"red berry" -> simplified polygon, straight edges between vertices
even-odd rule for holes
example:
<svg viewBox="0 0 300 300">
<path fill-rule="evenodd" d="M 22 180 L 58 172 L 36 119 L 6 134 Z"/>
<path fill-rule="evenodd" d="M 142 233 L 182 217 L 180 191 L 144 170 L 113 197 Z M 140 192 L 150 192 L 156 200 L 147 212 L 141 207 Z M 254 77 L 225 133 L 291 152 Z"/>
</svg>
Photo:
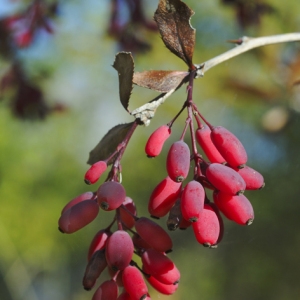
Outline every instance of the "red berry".
<svg viewBox="0 0 300 300">
<path fill-rule="evenodd" d="M 125 189 L 124 188 L 119 182 L 113 181 L 107 181 L 109 182 L 104 182 L 99 188 L 97 192 L 98 202 L 101 208 L 108 211 L 113 210 L 117 208 L 124 202 L 126 195 Z"/>
<path fill-rule="evenodd" d="M 26 48 L 27 47 L 31 44 L 33 39 L 33 35 L 32 32 L 28 31 L 24 31 L 15 36 L 15 41 L 18 47 L 22 48 Z"/>
<path fill-rule="evenodd" d="M 207 178 L 210 182 L 216 189 L 228 194 L 235 195 L 242 193 L 243 193 L 246 187 L 246 184 L 241 175 L 231 168 L 221 164 L 213 163 L 207 167 L 206 172 L 206 176 Z"/>
<path fill-rule="evenodd" d="M 246 164 L 247 160 L 247 154 L 245 149 L 242 144 L 236 136 L 228 130 L 221 126 L 217 126 L 212 128 L 211 139 L 214 144 L 224 158 L 230 166 L 240 168 Z"/>
<path fill-rule="evenodd" d="M 216 244 L 218 240 L 220 232 L 220 226 L 218 217 L 214 210 L 207 204 L 204 204 L 204 208 L 201 212 L 199 218 L 196 222 L 192 223 L 194 234 L 196 238 L 199 243 L 204 245 L 210 247 Z"/>
<path fill-rule="evenodd" d="M 190 165 L 190 150 L 188 146 L 184 141 L 180 140 L 172 144 L 172 145 L 168 153 L 166 165 L 168 174 L 171 179 L 177 182 L 182 182 L 187 176 L 189 171 Z"/>
<path fill-rule="evenodd" d="M 135 233 L 132 238 L 133 243 L 136 249 L 137 248 L 139 250 L 144 249 L 148 249 L 152 247 L 143 239 L 136 233 Z"/>
<path fill-rule="evenodd" d="M 105 161 L 99 161 L 91 165 L 91 166 L 87 171 L 85 174 L 84 179 L 84 180 L 86 183 L 87 184 L 94 184 L 106 170 L 107 169 L 107 165 Z"/>
<path fill-rule="evenodd" d="M 105 252 L 108 265 L 114 270 L 124 270 L 129 264 L 132 258 L 133 254 L 134 248 L 132 240 L 130 236 L 127 232 L 122 230 L 118 230 L 111 235 L 108 239 L 106 245 L 106 250 Z"/>
<path fill-rule="evenodd" d="M 205 203 L 213 209 L 217 216 L 219 221 L 220 231 L 219 236 L 216 243 L 210 247 L 216 248 L 218 244 L 219 244 L 223 237 L 224 231 L 224 224 L 223 219 L 219 210 L 215 203 L 211 202 L 207 202 L 209 203 Z"/>
<path fill-rule="evenodd" d="M 221 192 L 214 192 L 214 201 L 219 210 L 229 219 L 241 225 L 249 225 L 253 223 L 254 217 L 254 213 L 253 208 L 249 200 L 243 195 L 232 196 L 232 195 L 225 194 Z"/>
<path fill-rule="evenodd" d="M 139 300 L 144 299 L 147 297 L 148 289 L 143 277 L 143 276 L 139 270 L 136 267 L 128 265 L 124 270 L 122 275 L 122 279 L 124 287 L 127 292 L 130 296 L 130 299 L 135 300 Z"/>
<path fill-rule="evenodd" d="M 148 157 L 155 157 L 159 155 L 165 142 L 169 137 L 171 133 L 171 129 L 168 125 L 163 125 L 157 129 L 152 133 L 147 142 L 145 147 L 145 151 Z"/>
<path fill-rule="evenodd" d="M 68 203 L 65 206 L 62 210 L 61 213 L 62 214 L 67 210 L 76 204 L 83 201 L 92 199 L 94 197 L 94 193 L 92 192 L 86 192 L 82 194 L 81 194 L 73 199 Z"/>
<path fill-rule="evenodd" d="M 177 284 L 180 279 L 180 272 L 170 258 L 169 258 L 163 253 L 157 251 L 153 249 L 147 249 L 142 255 L 141 257 L 143 265 L 143 271 L 155 277 L 156 279 L 165 284 Z"/>
<path fill-rule="evenodd" d="M 83 283 L 84 289 L 89 290 L 93 287 L 96 281 L 106 267 L 107 265 L 104 250 L 97 250 L 92 256 L 87 265 L 83 279 Z"/>
<path fill-rule="evenodd" d="M 158 291 L 158 292 L 162 294 L 169 295 L 173 294 L 177 289 L 178 287 L 178 283 L 174 284 L 165 284 L 156 279 L 154 276 L 148 276 L 150 277 L 146 277 L 148 282 L 150 283 L 152 287 Z"/>
<path fill-rule="evenodd" d="M 99 212 L 99 206 L 95 200 L 86 200 L 76 204 L 64 212 L 59 219 L 59 230 L 64 233 L 72 233 L 82 228 L 94 220 L 97 216 Z"/>
<path fill-rule="evenodd" d="M 212 141 L 210 136 L 211 132 L 210 128 L 206 125 L 201 126 L 203 127 L 197 129 L 196 132 L 196 137 L 197 141 L 206 155 L 210 162 L 215 163 L 220 163 L 222 164 L 226 162 L 222 155 L 220 153 L 217 149 Z"/>
<path fill-rule="evenodd" d="M 174 181 L 168 176 L 160 182 L 155 188 L 151 194 L 148 206 L 148 210 L 151 216 L 157 217 L 157 218 L 165 216 L 170 210 L 174 204 L 180 193 L 181 189 L 181 183 Z"/>
<path fill-rule="evenodd" d="M 120 211 L 119 209 L 120 217 L 120 218 L 122 222 L 127 228 L 131 228 L 134 226 L 135 222 L 135 220 L 133 216 L 136 216 L 137 212 L 136 211 L 136 207 L 133 201 L 130 197 L 126 197 L 125 200 L 122 205 L 126 208 L 125 209 L 121 206 Z"/>
<path fill-rule="evenodd" d="M 181 230 L 185 230 L 193 224 L 189 221 L 183 218 L 182 218 L 181 222 L 179 224 L 179 229 Z"/>
<path fill-rule="evenodd" d="M 247 166 L 243 167 L 245 168 L 235 170 L 241 175 L 241 176 L 244 180 L 246 184 L 246 190 L 255 190 L 263 188 L 264 186 L 265 185 L 263 176 L 260 173 L 253 169 Z"/>
<path fill-rule="evenodd" d="M 182 193 L 181 200 L 181 210 L 183 218 L 191 222 L 194 222 L 198 220 L 200 214 L 203 209 L 204 202 L 205 198 L 205 193 L 204 189 L 200 183 L 194 180 L 188 183 L 185 187 Z"/>
<path fill-rule="evenodd" d="M 118 287 L 115 281 L 113 280 L 107 280 L 101 284 L 94 294 L 92 300 L 117 300 L 118 294 Z"/>
<path fill-rule="evenodd" d="M 94 252 L 98 251 L 96 250 L 101 250 L 105 248 L 107 239 L 111 234 L 111 232 L 105 229 L 101 229 L 103 230 L 98 231 L 94 237 L 90 245 L 88 252 L 88 259 L 89 261 Z"/>
<path fill-rule="evenodd" d="M 140 217 L 135 223 L 135 227 L 137 232 L 141 237 L 144 240 L 153 248 L 158 251 L 162 252 L 166 252 L 171 250 L 173 245 L 170 237 L 166 231 L 160 226 L 156 223 L 149 219 L 145 217 Z"/>
</svg>

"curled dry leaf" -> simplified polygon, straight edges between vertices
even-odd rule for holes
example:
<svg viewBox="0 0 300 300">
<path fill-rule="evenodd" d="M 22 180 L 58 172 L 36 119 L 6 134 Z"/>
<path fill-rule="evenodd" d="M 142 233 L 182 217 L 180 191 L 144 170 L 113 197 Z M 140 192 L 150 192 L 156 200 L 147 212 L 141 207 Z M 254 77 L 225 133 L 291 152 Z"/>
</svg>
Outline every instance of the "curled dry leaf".
<svg viewBox="0 0 300 300">
<path fill-rule="evenodd" d="M 161 70 L 159 71 L 151 70 L 153 71 L 135 72 L 133 78 L 133 83 L 139 86 L 151 89 L 160 92 L 165 93 L 178 88 L 182 84 L 184 79 L 190 73 L 182 71 L 165 71 Z"/>
<path fill-rule="evenodd" d="M 116 55 L 115 60 L 113 66 L 118 72 L 119 82 L 119 92 L 121 104 L 122 104 L 124 108 L 128 111 L 128 109 L 129 101 L 133 86 L 134 62 L 131 53 L 127 52 L 120 52 Z"/>
<path fill-rule="evenodd" d="M 135 122 L 130 122 L 132 123 L 120 124 L 118 125 L 109 130 L 107 133 L 96 146 L 89 154 L 89 158 L 87 162 L 87 163 L 91 165 L 101 160 L 105 160 L 111 156 L 116 150 L 118 146 L 125 138 L 128 132 L 132 126 Z M 114 157 L 109 160 L 107 164 L 112 164 L 114 160 Z"/>
<path fill-rule="evenodd" d="M 167 48 L 173 53 L 180 58 L 188 65 L 191 70 L 196 69 L 193 65 L 192 60 L 195 44 L 195 29 L 191 26 L 190 22 L 190 18 L 194 13 L 185 3 L 179 0 L 160 0 L 158 7 L 154 15 L 154 18 L 158 25 L 159 30 L 163 41 Z"/>
</svg>

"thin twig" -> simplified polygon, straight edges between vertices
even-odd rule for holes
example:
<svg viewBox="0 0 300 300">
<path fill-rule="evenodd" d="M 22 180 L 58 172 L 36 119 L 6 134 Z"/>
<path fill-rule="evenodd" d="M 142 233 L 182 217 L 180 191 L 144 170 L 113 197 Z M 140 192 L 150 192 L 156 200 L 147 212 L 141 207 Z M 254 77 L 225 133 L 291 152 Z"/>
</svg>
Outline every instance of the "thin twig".
<svg viewBox="0 0 300 300">
<path fill-rule="evenodd" d="M 268 36 L 256 38 L 246 37 L 246 36 L 238 40 L 237 39 L 238 43 L 236 47 L 226 52 L 207 61 L 201 64 L 195 65 L 198 69 L 196 77 L 203 77 L 205 72 L 217 65 L 232 58 L 255 48 L 268 45 L 281 43 L 290 42 L 300 41 L 300 33 L 288 33 L 286 34 Z"/>
<path fill-rule="evenodd" d="M 132 115 L 137 119 L 144 123 L 145 126 L 148 126 L 150 124 L 150 120 L 154 117 L 156 110 L 159 106 L 165 102 L 165 100 L 177 89 L 173 89 L 169 91 L 170 92 L 160 94 L 157 98 L 154 99 L 140 107 L 132 111 L 131 114 Z"/>
<path fill-rule="evenodd" d="M 274 44 L 289 42 L 293 42 L 300 41 L 300 33 L 289 33 L 285 34 L 268 36 L 256 38 L 246 37 L 246 36 L 236 40 L 237 46 L 230 50 L 203 63 L 195 65 L 197 69 L 195 78 L 202 77 L 204 76 L 204 73 L 213 67 L 219 64 L 243 53 L 258 47 Z M 154 117 L 156 110 L 160 105 L 164 103 L 167 98 L 174 92 L 179 88 L 173 89 L 166 93 L 161 94 L 156 98 L 147 103 L 142 106 L 135 109 L 131 113 L 135 118 L 140 120 L 146 126 L 150 125 L 150 120 Z"/>
</svg>

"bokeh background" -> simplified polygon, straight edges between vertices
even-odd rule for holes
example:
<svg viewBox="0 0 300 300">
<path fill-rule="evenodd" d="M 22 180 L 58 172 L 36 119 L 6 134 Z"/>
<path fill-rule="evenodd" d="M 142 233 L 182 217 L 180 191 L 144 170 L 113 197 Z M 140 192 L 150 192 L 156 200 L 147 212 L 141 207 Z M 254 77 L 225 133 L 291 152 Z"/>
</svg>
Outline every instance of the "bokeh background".
<svg viewBox="0 0 300 300">
<path fill-rule="evenodd" d="M 59 1 L 54 16 L 48 17 L 55 33 L 51 34 L 42 29 L 37 31 L 31 46 L 13 50 L 14 54 L 22 64 L 29 82 L 41 89 L 47 106 L 59 108 L 42 119 L 16 115 L 12 111 L 15 88 L 6 88 L 1 91 L 0 106 L 0 288 L 1 300 L 89 300 L 93 293 L 84 291 L 81 282 L 85 267 L 88 246 L 95 233 L 109 224 L 113 214 L 102 211 L 94 222 L 72 235 L 61 234 L 56 228 L 62 207 L 76 195 L 92 189 L 83 182 L 88 153 L 112 126 L 132 120 L 119 103 L 117 72 L 111 67 L 115 54 L 125 46 L 119 39 L 108 34 L 111 0 Z M 168 298 L 151 290 L 152 299 L 188 299 L 192 300 L 267 299 L 279 300 L 299 298 L 300 290 L 300 216 L 300 133 L 300 42 L 264 47 L 239 56 L 212 69 L 195 82 L 194 99 L 203 115 L 213 124 L 225 126 L 240 138 L 248 152 L 250 165 L 264 175 L 266 184 L 264 190 L 245 193 L 255 208 L 255 221 L 250 227 L 244 227 L 225 220 L 225 232 L 223 240 L 217 249 L 207 249 L 197 243 L 191 230 L 170 232 L 175 244 L 170 256 L 181 271 L 181 281 L 177 292 Z M 194 63 L 201 63 L 233 47 L 227 40 L 239 38 L 244 35 L 259 36 L 300 31 L 300 2 L 296 0 L 274 1 L 269 5 L 262 1 L 203 1 L 187 0 L 186 2 L 195 12 L 191 22 L 197 33 Z M 129 196 L 136 202 L 139 216 L 149 216 L 147 209 L 148 198 L 156 184 L 166 176 L 165 161 L 168 146 L 180 137 L 184 125 L 185 115 L 181 116 L 174 125 L 172 135 L 160 156 L 151 160 L 144 155 L 144 146 L 148 137 L 157 127 L 170 121 L 179 110 L 186 97 L 184 86 L 159 108 L 149 127 L 140 127 L 134 135 L 123 159 L 123 183 Z M 157 32 L 136 26 L 133 31 L 144 44 L 132 43 L 127 48 L 132 46 L 136 71 L 154 69 L 185 70 L 187 66 L 165 48 Z M 3 19 L 25 9 L 32 2 L 0 0 L 0 18 Z M 140 106 L 156 96 L 155 92 L 135 87 L 130 102 L 130 109 Z M 147 19 L 151 20 L 158 1 L 141 0 Z M 12 59 L 3 55 L 0 60 L 0 74 L 3 79 L 10 67 Z M 122 4 L 121 20 L 125 25 L 130 19 L 125 1 L 118 1 Z M 158 222 L 164 226 L 165 218 Z"/>
</svg>

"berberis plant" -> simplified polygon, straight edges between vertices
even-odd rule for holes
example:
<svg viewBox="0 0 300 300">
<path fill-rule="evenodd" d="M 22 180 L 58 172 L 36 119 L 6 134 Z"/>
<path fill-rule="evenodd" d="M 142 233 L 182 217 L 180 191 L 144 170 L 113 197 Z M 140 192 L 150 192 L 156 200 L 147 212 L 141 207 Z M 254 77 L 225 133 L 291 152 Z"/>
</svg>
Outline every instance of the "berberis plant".
<svg viewBox="0 0 300 300">
<path fill-rule="evenodd" d="M 253 48 L 269 44 L 300 40 L 300 33 L 258 38 L 244 37 L 233 41 L 235 48 L 202 64 L 193 64 L 193 55 L 195 44 L 195 30 L 190 23 L 191 16 L 195 13 L 181 0 L 160 0 L 154 17 L 165 45 L 172 53 L 184 61 L 188 67 L 188 71 L 154 71 L 134 72 L 134 64 L 132 54 L 125 52 L 118 53 L 113 64 L 119 75 L 119 87 L 120 101 L 125 110 L 136 119 L 130 123 L 117 125 L 110 130 L 90 153 L 88 162 L 91 166 L 83 177 L 87 184 L 95 184 L 110 166 L 108 176 L 95 192 L 87 192 L 76 197 L 63 208 L 59 221 L 59 230 L 64 233 L 72 233 L 84 227 L 96 218 L 100 209 L 107 211 L 115 211 L 113 219 L 109 225 L 97 232 L 91 242 L 88 252 L 88 261 L 83 279 L 83 285 L 86 290 L 92 289 L 104 269 L 108 268 L 112 279 L 102 282 L 96 289 L 92 300 L 107 299 L 150 299 L 147 282 L 160 293 L 168 295 L 172 294 L 177 290 L 180 279 L 180 273 L 174 262 L 167 255 L 173 248 L 172 240 L 166 230 L 148 217 L 138 215 L 134 201 L 128 196 L 121 182 L 121 160 L 132 136 L 138 126 L 149 124 L 159 106 L 174 92 L 186 84 L 187 96 L 174 119 L 154 130 L 145 147 L 147 157 L 156 157 L 161 153 L 164 143 L 171 136 L 172 126 L 180 114 L 186 111 L 187 116 L 179 140 L 175 140 L 168 152 L 166 163 L 167 176 L 157 184 L 149 198 L 148 209 L 152 219 L 167 216 L 167 228 L 172 231 L 178 228 L 183 229 L 191 226 L 198 242 L 208 248 L 216 248 L 222 239 L 223 231 L 223 216 L 241 225 L 250 225 L 254 219 L 254 211 L 250 202 L 244 194 L 244 190 L 258 190 L 264 186 L 264 178 L 260 173 L 249 166 L 246 151 L 239 139 L 225 127 L 212 125 L 203 115 L 193 99 L 193 85 L 196 78 L 202 77 L 206 71 L 218 64 Z M 161 93 L 146 104 L 132 111 L 128 109 L 133 84 Z M 189 129 L 191 145 L 186 144 L 186 134 Z M 192 180 L 185 180 L 191 174 Z"/>
</svg>

